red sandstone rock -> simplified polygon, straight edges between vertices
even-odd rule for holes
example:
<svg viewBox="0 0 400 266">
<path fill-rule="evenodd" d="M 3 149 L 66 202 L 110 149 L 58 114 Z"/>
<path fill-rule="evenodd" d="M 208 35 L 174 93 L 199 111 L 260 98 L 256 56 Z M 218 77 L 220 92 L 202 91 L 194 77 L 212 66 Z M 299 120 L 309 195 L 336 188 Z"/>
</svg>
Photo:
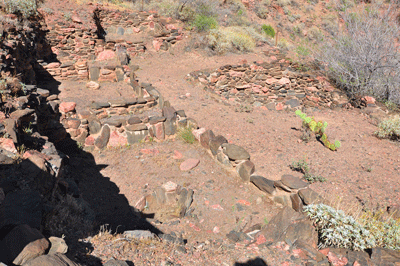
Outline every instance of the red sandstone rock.
<svg viewBox="0 0 400 266">
<path fill-rule="evenodd" d="M 200 160 L 198 159 L 197 159 L 192 158 L 188 159 L 181 163 L 180 168 L 181 171 L 188 171 L 196 167 L 200 162 Z"/>
<path fill-rule="evenodd" d="M 284 108 L 284 104 L 282 102 L 278 102 L 275 107 L 276 110 L 279 111 L 283 110 Z"/>
<path fill-rule="evenodd" d="M 88 136 L 85 141 L 85 145 L 89 146 L 93 146 L 95 141 L 95 140 L 93 136 Z"/>
<path fill-rule="evenodd" d="M 112 131 L 110 135 L 109 142 L 108 141 L 108 146 L 114 147 L 123 146 L 127 144 L 127 138 L 121 135 L 116 131 Z"/>
<path fill-rule="evenodd" d="M 70 112 L 75 110 L 76 104 L 75 102 L 62 102 L 59 107 L 59 111 L 60 111 L 64 113 Z"/>
<path fill-rule="evenodd" d="M 97 60 L 101 61 L 104 60 L 108 60 L 114 58 L 116 55 L 114 51 L 108 50 L 106 50 L 102 52 L 97 56 Z"/>
<path fill-rule="evenodd" d="M 4 138 L 0 138 L 0 148 L 1 148 L 8 151 L 13 153 L 17 153 L 17 152 L 16 148 L 12 139 Z"/>
<path fill-rule="evenodd" d="M 159 40 L 153 40 L 153 46 L 156 51 L 159 51 L 163 42 Z"/>
</svg>

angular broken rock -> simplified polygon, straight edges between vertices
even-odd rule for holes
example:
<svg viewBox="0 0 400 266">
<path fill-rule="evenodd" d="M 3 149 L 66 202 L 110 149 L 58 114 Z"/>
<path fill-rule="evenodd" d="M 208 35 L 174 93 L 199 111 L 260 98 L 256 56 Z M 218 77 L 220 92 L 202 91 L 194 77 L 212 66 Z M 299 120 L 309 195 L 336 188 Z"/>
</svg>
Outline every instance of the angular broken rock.
<svg viewBox="0 0 400 266">
<path fill-rule="evenodd" d="M 250 156 L 248 152 L 243 148 L 235 144 L 223 143 L 222 145 L 223 151 L 229 158 L 231 160 L 249 160 L 250 158 Z"/>
<path fill-rule="evenodd" d="M 303 181 L 299 178 L 291 175 L 283 175 L 281 178 L 282 183 L 288 187 L 292 189 L 298 189 L 307 187 L 310 184 L 307 182 Z"/>
<path fill-rule="evenodd" d="M 240 163 L 236 166 L 236 170 L 243 181 L 246 182 L 250 181 L 250 176 L 254 173 L 255 169 L 255 166 L 253 162 L 247 160 Z"/>
<path fill-rule="evenodd" d="M 258 188 L 262 191 L 267 193 L 271 195 L 274 195 L 276 191 L 274 184 L 274 181 L 272 180 L 267 179 L 261 176 L 256 176 L 256 175 L 250 177 L 250 182 L 251 182 Z"/>
<path fill-rule="evenodd" d="M 217 155 L 219 147 L 224 143 L 228 143 L 227 139 L 224 137 L 220 135 L 218 135 L 209 141 L 209 147 L 211 151 L 214 156 Z"/>
<path fill-rule="evenodd" d="M 49 249 L 48 254 L 62 253 L 63 254 L 67 253 L 68 249 L 68 247 L 64 239 L 52 236 L 48 238 L 51 244 L 50 251 Z"/>
<path fill-rule="evenodd" d="M 300 212 L 304 211 L 303 210 L 303 203 L 301 199 L 298 194 L 294 193 L 290 195 L 290 198 L 292 203 L 292 207 L 295 211 Z"/>
<path fill-rule="evenodd" d="M 298 191 L 298 194 L 302 200 L 305 205 L 316 204 L 322 204 L 325 202 L 321 196 L 316 192 L 309 188 L 305 188 L 307 189 L 302 189 Z"/>
<path fill-rule="evenodd" d="M 110 137 L 110 129 L 108 125 L 104 125 L 101 130 L 100 133 L 100 134 L 96 139 L 94 144 L 97 148 L 102 149 L 106 147 Z"/>
<path fill-rule="evenodd" d="M 93 81 L 91 81 L 87 83 L 86 86 L 88 88 L 94 90 L 96 90 L 100 88 L 100 86 L 97 82 Z"/>
<path fill-rule="evenodd" d="M 211 140 L 215 138 L 214 132 L 210 130 L 206 130 L 205 132 L 200 135 L 200 143 L 203 147 L 207 149 L 209 148 L 209 144 L 210 140 Z"/>
</svg>

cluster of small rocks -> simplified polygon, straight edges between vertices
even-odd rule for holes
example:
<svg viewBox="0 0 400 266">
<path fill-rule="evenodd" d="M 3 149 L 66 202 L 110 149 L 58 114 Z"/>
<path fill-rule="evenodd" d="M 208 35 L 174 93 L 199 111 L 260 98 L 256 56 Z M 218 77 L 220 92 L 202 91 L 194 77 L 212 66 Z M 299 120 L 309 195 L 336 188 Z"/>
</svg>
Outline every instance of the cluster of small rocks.
<svg viewBox="0 0 400 266">
<path fill-rule="evenodd" d="M 182 39 L 182 29 L 178 29 L 175 25 L 176 21 L 159 17 L 157 13 L 143 12 L 132 12 L 120 11 L 99 5 L 87 10 L 93 12 L 93 21 L 82 20 L 78 15 L 74 15 L 70 22 L 65 23 L 65 18 L 47 19 L 47 37 L 54 53 L 57 58 L 57 62 L 51 62 L 52 57 L 38 61 L 44 70 L 57 79 L 85 80 L 89 78 L 95 81 L 122 81 L 124 74 L 129 75 L 130 70 L 129 63 L 130 59 L 147 50 L 146 37 L 150 36 L 153 40 L 151 44 L 155 50 L 168 50 L 171 45 Z M 117 53 L 119 62 L 103 62 L 115 57 Z"/>
<path fill-rule="evenodd" d="M 295 64 L 283 58 L 283 55 L 273 56 L 271 63 L 263 62 L 254 62 L 253 64 L 231 65 L 225 65 L 214 71 L 196 71 L 189 74 L 191 78 L 196 79 L 206 86 L 207 89 L 220 95 L 231 102 L 252 107 L 261 107 L 270 110 L 279 110 L 296 109 L 301 106 L 318 108 L 321 107 L 343 107 L 348 103 L 348 99 L 343 92 L 331 86 L 325 77 L 320 76 L 316 77 L 313 75 L 298 71 Z"/>
</svg>

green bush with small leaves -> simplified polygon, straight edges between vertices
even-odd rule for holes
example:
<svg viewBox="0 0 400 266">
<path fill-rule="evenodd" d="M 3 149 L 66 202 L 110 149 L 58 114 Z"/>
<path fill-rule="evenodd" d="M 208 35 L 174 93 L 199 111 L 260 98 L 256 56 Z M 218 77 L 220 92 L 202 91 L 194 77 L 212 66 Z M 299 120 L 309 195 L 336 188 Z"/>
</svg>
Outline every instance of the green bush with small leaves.
<svg viewBox="0 0 400 266">
<path fill-rule="evenodd" d="M 274 28 L 270 25 L 267 25 L 263 24 L 262 27 L 262 29 L 266 35 L 271 37 L 274 38 L 276 33 L 275 32 Z"/>
<path fill-rule="evenodd" d="M 218 27 L 218 23 L 216 19 L 214 17 L 203 15 L 197 15 L 194 20 L 193 22 L 193 26 L 195 27 L 197 31 L 201 32 L 204 31 L 208 31 L 212 29 L 214 29 Z"/>
<path fill-rule="evenodd" d="M 399 140 L 400 138 L 400 115 L 396 115 L 382 121 L 378 124 L 378 129 L 375 133 L 376 136 L 380 138 L 386 138 L 394 140 Z"/>
</svg>

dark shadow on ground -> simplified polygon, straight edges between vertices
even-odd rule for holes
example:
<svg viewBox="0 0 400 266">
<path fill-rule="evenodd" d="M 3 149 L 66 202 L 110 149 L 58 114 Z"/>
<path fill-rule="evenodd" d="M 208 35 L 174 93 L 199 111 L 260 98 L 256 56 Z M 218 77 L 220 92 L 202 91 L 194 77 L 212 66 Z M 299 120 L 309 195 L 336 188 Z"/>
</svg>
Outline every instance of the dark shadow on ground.
<svg viewBox="0 0 400 266">
<path fill-rule="evenodd" d="M 127 199 L 120 191 L 116 184 L 111 182 L 109 178 L 102 175 L 100 171 L 108 165 L 97 165 L 93 155 L 80 149 L 75 141 L 71 139 L 63 126 L 59 121 L 60 115 L 55 111 L 53 106 L 39 97 L 30 107 L 36 110 L 38 124 L 31 124 L 29 120 L 18 128 L 19 140 L 17 145 L 27 144 L 26 148 L 44 149 L 45 139 L 39 136 L 36 140 L 31 138 L 30 134 L 37 132 L 42 136 L 47 137 L 50 142 L 54 143 L 56 149 L 55 153 L 64 157 L 65 171 L 57 178 L 44 171 L 28 160 L 24 160 L 22 163 L 6 164 L 0 164 L 0 187 L 4 190 L 6 198 L 15 193 L 24 193 L 24 191 L 36 191 L 39 199 L 35 208 L 26 208 L 27 214 L 16 218 L 12 215 L 13 209 L 8 205 L 0 204 L 0 241 L 12 229 L 15 224 L 28 224 L 42 232 L 47 237 L 51 236 L 51 230 L 46 229 L 46 224 L 56 212 L 56 208 L 67 196 L 87 202 L 94 213 L 93 230 L 75 235 L 71 233 L 65 235 L 65 239 L 69 247 L 69 251 L 67 255 L 75 261 L 84 265 L 102 265 L 99 258 L 90 256 L 90 251 L 94 249 L 89 242 L 79 241 L 79 239 L 97 234 L 102 225 L 107 225 L 107 230 L 111 230 L 111 233 L 120 233 L 127 230 L 149 230 L 157 235 L 163 233 L 152 225 L 130 206 Z M 52 96 L 60 93 L 59 87 L 61 83 L 53 78 L 37 61 L 34 67 L 38 88 L 47 89 Z M 39 208 L 39 219 L 33 220 L 29 212 L 35 211 Z M 43 188 L 38 178 L 44 178 L 47 187 L 50 183 L 50 187 Z M 28 134 L 22 130 L 28 126 L 33 130 Z M 22 206 L 15 206 L 14 210 L 22 209 Z M 63 221 L 68 224 L 68 218 Z M 13 216 L 9 220 L 6 216 Z M 29 198 L 26 205 L 29 206 Z M 53 57 L 53 62 L 57 59 Z M 56 236 L 61 238 L 61 234 Z"/>
<path fill-rule="evenodd" d="M 268 265 L 263 259 L 259 258 L 255 258 L 255 259 L 250 260 L 244 263 L 239 263 L 237 262 L 233 265 L 236 266 L 268 266 Z"/>
</svg>

